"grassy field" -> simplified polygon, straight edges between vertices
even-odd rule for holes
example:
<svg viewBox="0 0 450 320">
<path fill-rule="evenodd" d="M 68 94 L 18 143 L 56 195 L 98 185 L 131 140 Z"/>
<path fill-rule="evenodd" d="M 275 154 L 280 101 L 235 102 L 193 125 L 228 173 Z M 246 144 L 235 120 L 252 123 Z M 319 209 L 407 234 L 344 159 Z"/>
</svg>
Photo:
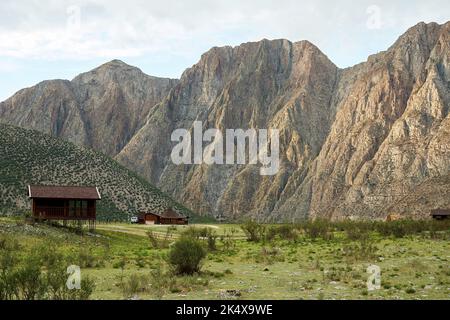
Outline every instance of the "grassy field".
<svg viewBox="0 0 450 320">
<path fill-rule="evenodd" d="M 449 230 L 430 233 L 424 232 L 399 236 L 388 236 L 369 230 L 368 236 L 332 228 L 328 232 L 326 237 L 299 232 L 289 235 L 290 231 L 257 241 L 247 241 L 248 236 L 238 224 L 197 225 L 193 227 L 210 229 L 215 238 L 215 250 L 210 249 L 202 264 L 201 272 L 190 276 L 176 276 L 171 273 L 166 257 L 173 244 L 190 226 L 171 227 L 122 224 L 99 224 L 94 235 L 87 232 L 80 234 L 58 227 L 43 225 L 29 225 L 18 219 L 2 218 L 0 222 L 0 239 L 16 238 L 21 247 L 20 254 L 25 255 L 36 246 L 57 243 L 57 247 L 81 267 L 82 277 L 91 278 L 96 285 L 90 299 L 297 299 L 450 299 L 450 251 Z M 367 282 L 370 275 L 366 269 L 371 265 L 379 266 L 381 273 L 381 289 L 368 290 Z M 155 248 L 148 235 L 149 230 L 160 246 Z M 264 226 L 267 230 L 279 226 Z"/>
</svg>

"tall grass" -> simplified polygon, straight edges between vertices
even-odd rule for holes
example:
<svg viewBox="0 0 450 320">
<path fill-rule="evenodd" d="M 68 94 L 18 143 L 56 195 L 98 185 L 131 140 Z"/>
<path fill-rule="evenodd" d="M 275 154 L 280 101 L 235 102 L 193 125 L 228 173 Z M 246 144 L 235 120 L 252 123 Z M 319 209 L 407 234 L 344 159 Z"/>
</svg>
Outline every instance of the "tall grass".
<svg viewBox="0 0 450 320">
<path fill-rule="evenodd" d="M 62 252 L 52 243 L 45 243 L 28 249 L 20 246 L 15 240 L 8 237 L 2 237 L 0 240 L 0 300 L 87 300 L 95 288 L 95 283 L 90 279 L 84 276 L 81 280 L 81 289 L 69 289 L 66 284 L 68 279 L 67 267 L 72 264 L 73 260 Z"/>
<path fill-rule="evenodd" d="M 248 221 L 240 226 L 245 233 L 248 241 L 255 242 L 261 242 L 277 240 L 286 240 L 291 242 L 295 242 L 300 238 L 314 240 L 318 239 L 327 240 L 332 240 L 337 232 L 343 232 L 348 240 L 355 241 L 367 241 L 377 234 L 378 235 L 384 237 L 402 238 L 407 236 L 416 235 L 433 238 L 448 238 L 450 229 L 450 220 L 437 221 L 433 220 L 408 220 L 408 219 L 393 221 L 352 221 L 348 220 L 335 222 L 324 219 L 317 219 L 313 220 L 308 220 L 294 224 L 265 225 L 252 221 Z"/>
</svg>

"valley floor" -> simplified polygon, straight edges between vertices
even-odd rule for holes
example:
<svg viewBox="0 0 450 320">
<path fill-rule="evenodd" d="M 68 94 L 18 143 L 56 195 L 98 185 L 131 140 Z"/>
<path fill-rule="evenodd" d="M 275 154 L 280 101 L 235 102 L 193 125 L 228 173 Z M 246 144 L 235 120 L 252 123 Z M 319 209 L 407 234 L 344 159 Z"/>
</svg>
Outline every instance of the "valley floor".
<svg viewBox="0 0 450 320">
<path fill-rule="evenodd" d="M 294 241 L 275 239 L 269 242 L 249 242 L 239 225 L 226 224 L 210 225 L 216 236 L 217 250 L 210 250 L 202 266 L 202 272 L 193 276 L 171 276 L 165 257 L 171 245 L 187 227 L 150 226 L 125 224 L 99 224 L 95 233 L 79 235 L 61 228 L 45 225 L 28 225 L 21 220 L 0 218 L 0 238 L 16 238 L 25 253 L 37 245 L 50 242 L 57 243 L 59 249 L 74 257 L 74 262 L 81 266 L 82 277 L 89 277 L 96 284 L 90 299 L 316 299 L 450 299 L 450 242 L 448 238 L 449 231 L 445 231 L 438 237 L 429 237 L 421 235 L 409 235 L 403 238 L 383 237 L 377 234 L 371 235 L 375 248 L 371 248 L 375 254 L 369 258 L 362 258 L 348 251 L 358 248 L 358 241 L 348 239 L 343 232 L 335 231 L 331 240 L 311 239 L 302 235 Z M 381 271 L 381 288 L 368 291 L 367 282 L 370 276 L 367 270 L 370 265 L 377 265 Z M 156 238 L 169 242 L 168 248 L 153 248 L 147 231 Z"/>
</svg>

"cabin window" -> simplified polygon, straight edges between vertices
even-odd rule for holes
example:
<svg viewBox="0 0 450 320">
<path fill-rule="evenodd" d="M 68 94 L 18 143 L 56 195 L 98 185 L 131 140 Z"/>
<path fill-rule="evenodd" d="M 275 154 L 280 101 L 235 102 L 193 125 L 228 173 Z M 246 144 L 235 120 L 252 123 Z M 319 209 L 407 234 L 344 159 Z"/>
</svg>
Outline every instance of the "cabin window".
<svg viewBox="0 0 450 320">
<path fill-rule="evenodd" d="M 86 201 L 82 201 L 81 204 L 82 211 L 82 215 L 83 217 L 87 217 L 88 215 L 88 202 Z"/>
<path fill-rule="evenodd" d="M 69 216 L 73 217 L 74 215 L 75 217 L 75 201 L 71 200 L 69 202 Z"/>
<path fill-rule="evenodd" d="M 74 214 L 78 217 L 81 216 L 81 201 L 77 200 L 76 202 L 75 200 L 75 210 L 76 214 Z"/>
<path fill-rule="evenodd" d="M 70 200 L 69 203 L 69 216 L 72 217 L 87 217 L 88 215 L 88 201 L 84 200 Z"/>
</svg>

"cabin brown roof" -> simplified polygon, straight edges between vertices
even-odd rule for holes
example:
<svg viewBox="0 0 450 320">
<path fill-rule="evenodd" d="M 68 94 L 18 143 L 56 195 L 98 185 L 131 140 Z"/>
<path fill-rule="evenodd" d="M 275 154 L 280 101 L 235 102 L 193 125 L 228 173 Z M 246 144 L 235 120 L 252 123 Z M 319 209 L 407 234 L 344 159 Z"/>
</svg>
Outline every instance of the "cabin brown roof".
<svg viewBox="0 0 450 320">
<path fill-rule="evenodd" d="M 438 215 L 440 216 L 445 215 L 449 215 L 450 217 L 450 209 L 433 209 L 435 210 L 431 210 L 431 215 L 433 216 Z"/>
<path fill-rule="evenodd" d="M 28 188 L 30 198 L 42 198 L 65 199 L 72 199 L 95 200 L 100 200 L 101 198 L 100 194 L 97 187 L 91 187 L 69 186 L 35 186 L 29 185 Z"/>
<path fill-rule="evenodd" d="M 146 213 L 142 213 L 138 216 L 142 218 L 143 218 L 148 214 L 158 216 L 162 218 L 186 218 L 186 217 L 182 215 L 171 209 L 167 209 L 162 213 L 161 214 L 150 212 Z"/>
<path fill-rule="evenodd" d="M 185 217 L 181 215 L 173 210 L 169 209 L 166 209 L 161 215 L 161 217 L 166 218 L 183 218 Z"/>
</svg>

